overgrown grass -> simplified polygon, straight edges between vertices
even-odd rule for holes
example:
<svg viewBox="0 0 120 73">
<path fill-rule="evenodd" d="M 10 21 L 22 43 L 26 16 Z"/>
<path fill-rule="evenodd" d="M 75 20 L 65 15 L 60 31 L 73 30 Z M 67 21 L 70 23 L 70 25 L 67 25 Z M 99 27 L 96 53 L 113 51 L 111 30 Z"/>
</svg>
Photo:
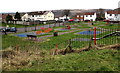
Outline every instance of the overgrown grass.
<svg viewBox="0 0 120 73">
<path fill-rule="evenodd" d="M 92 50 L 84 52 L 78 53 L 80 54 L 75 53 L 64 55 L 58 55 L 51 57 L 52 56 L 44 57 L 42 64 L 40 61 L 36 61 L 33 65 L 32 67 L 19 69 L 17 70 L 22 71 L 119 71 L 119 67 L 120 69 L 119 63 L 118 63 L 120 58 L 119 56 L 119 52 L 116 50 Z"/>
</svg>

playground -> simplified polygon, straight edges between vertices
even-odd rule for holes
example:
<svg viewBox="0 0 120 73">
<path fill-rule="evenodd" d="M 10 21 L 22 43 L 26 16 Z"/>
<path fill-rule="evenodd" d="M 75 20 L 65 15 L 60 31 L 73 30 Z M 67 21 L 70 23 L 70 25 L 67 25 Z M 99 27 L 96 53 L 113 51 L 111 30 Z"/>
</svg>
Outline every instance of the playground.
<svg viewBox="0 0 120 73">
<path fill-rule="evenodd" d="M 65 43 L 63 42 L 70 40 L 68 39 L 82 38 L 83 40 L 84 38 L 87 39 L 91 39 L 92 36 L 94 40 L 96 37 L 96 41 L 99 37 L 99 39 L 102 39 L 97 41 L 98 44 L 99 42 L 100 41 L 104 39 L 104 41 L 106 41 L 105 39 L 110 39 L 112 42 L 112 40 L 115 41 L 117 41 L 112 39 L 113 37 L 118 38 L 118 36 L 114 36 L 117 34 L 113 33 L 117 31 L 117 25 L 115 24 L 106 25 L 106 23 L 104 22 L 95 22 L 94 25 L 90 26 L 92 25 L 89 23 L 88 24 L 85 22 L 86 23 L 82 22 L 79 23 L 69 23 L 68 22 L 66 26 L 59 26 L 50 28 L 46 28 L 42 27 L 38 29 L 40 30 L 26 32 L 22 33 L 14 33 L 6 35 L 4 35 L 2 36 L 9 37 L 14 37 L 15 35 L 15 38 L 20 38 L 22 41 L 22 39 L 26 39 L 27 35 L 31 35 L 36 36 L 38 40 L 40 40 L 44 39 L 44 41 L 40 41 L 39 43 L 41 43 L 41 48 L 40 46 L 41 50 L 43 47 L 44 49 L 47 48 L 45 49 L 55 48 L 56 43 L 57 44 L 60 44 Z M 14 44 L 9 44 L 9 41 L 7 45 L 3 45 L 3 48 L 6 48 L 11 45 L 12 46 L 14 46 L 18 43 Z M 89 42 L 87 41 L 82 43 L 80 41 L 79 43 L 78 41 L 78 45 L 81 43 L 81 45 L 87 44 Z M 55 36 L 53 35 L 55 31 L 59 32 L 57 33 L 58 35 L 57 37 L 53 37 Z M 49 41 L 43 42 L 48 39 L 49 39 L 51 40 Z M 61 48 L 63 48 L 66 46 L 66 44 L 64 44 L 64 47 L 61 46 Z M 72 25 L 79 26 L 81 27 L 75 27 Z M 109 28 L 114 28 L 112 29 L 107 29 Z M 27 41 L 29 42 L 33 42 L 33 41 Z M 73 42 L 73 44 L 75 43 L 76 45 L 77 43 Z M 96 30 L 93 28 L 96 27 Z M 81 47 L 85 47 L 86 46 L 81 46 Z M 102 26 L 100 25 L 104 25 L 104 27 Z M 10 40 L 9 38 L 7 41 Z M 69 28 L 68 25 L 68 24 L 69 24 Z M 82 40 L 80 39 L 78 39 L 79 40 Z M 34 41 L 34 43 L 35 42 L 37 41 Z M 48 46 L 43 46 L 46 45 Z M 80 48 L 80 47 L 76 47 L 79 48 Z M 76 42 L 77 40 L 77 39 L 76 39 Z"/>
<path fill-rule="evenodd" d="M 11 62 L 10 67 L 7 67 L 7 64 L 3 64 L 6 65 L 2 68 L 5 70 L 21 70 L 25 71 L 28 70 L 28 66 L 30 71 L 35 71 L 35 69 L 38 69 L 39 71 L 43 70 L 41 71 L 49 70 L 47 71 L 61 70 L 61 71 L 65 70 L 69 70 L 71 69 L 73 71 L 78 70 L 83 71 L 81 70 L 85 70 L 87 71 L 91 69 L 95 71 L 98 70 L 105 70 L 102 68 L 105 68 L 111 70 L 118 70 L 117 63 L 118 59 L 117 53 L 119 52 L 116 50 L 111 50 L 111 48 L 114 49 L 116 49 L 116 44 L 118 48 L 119 46 L 119 42 L 118 41 L 120 33 L 119 32 L 117 26 L 117 24 L 107 24 L 104 22 L 94 22 L 94 25 L 91 25 L 89 21 L 89 23 L 84 22 L 80 22 L 78 23 L 68 23 L 66 24 L 70 26 L 68 29 L 68 26 L 60 26 L 48 28 L 39 28 L 39 30 L 19 33 L 11 33 L 6 35 L 2 35 L 3 37 L 3 39 L 2 44 L 3 42 L 2 48 L 6 50 L 6 49 L 11 48 L 12 50 L 12 53 L 16 55 L 14 56 L 19 56 L 18 58 L 17 57 L 12 59 L 12 56 L 10 56 L 11 58 Z M 34 35 L 36 36 L 38 40 L 24 40 L 28 38 L 27 35 Z M 54 32 L 58 32 L 58 36 L 54 36 Z M 104 49 L 102 48 L 107 47 L 106 50 L 95 50 L 98 49 Z M 18 64 L 15 60 L 19 58 L 20 59 L 22 59 L 18 61 Z M 17 52 L 13 50 L 20 50 L 18 54 L 16 54 Z M 20 55 L 24 55 L 27 56 L 22 58 Z M 89 62 L 86 63 L 88 60 L 91 62 L 87 63 Z M 50 55 L 50 54 L 52 50 L 52 55 Z M 9 60 L 5 60 L 6 63 Z M 102 64 L 98 65 L 98 62 Z M 94 66 L 92 67 L 88 67 L 88 65 L 90 66 Z M 114 56 L 115 57 L 117 58 L 115 60 Z M 23 61 L 25 62 L 23 65 Z M 111 45 L 111 47 L 108 46 Z M 34 50 L 35 52 L 35 53 L 33 52 Z M 11 50 L 9 50 L 10 51 L 11 53 Z M 85 51 L 88 50 L 90 51 Z M 111 58 L 110 60 L 108 59 Z M 93 62 L 94 60 L 94 64 Z"/>
</svg>

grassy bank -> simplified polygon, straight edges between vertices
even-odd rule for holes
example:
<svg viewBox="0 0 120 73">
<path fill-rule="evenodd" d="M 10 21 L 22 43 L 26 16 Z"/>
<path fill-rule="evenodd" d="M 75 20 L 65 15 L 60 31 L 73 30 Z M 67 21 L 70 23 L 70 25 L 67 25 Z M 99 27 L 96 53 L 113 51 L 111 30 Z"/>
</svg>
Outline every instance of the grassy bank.
<svg viewBox="0 0 120 73">
<path fill-rule="evenodd" d="M 52 56 L 52 59 L 51 56 L 48 55 L 48 56 L 44 58 L 42 63 L 39 61 L 34 61 L 33 66 L 29 68 L 26 67 L 26 68 L 19 69 L 19 71 L 119 71 L 120 66 L 119 66 L 118 62 L 120 58 L 118 54 L 118 51 L 116 50 L 89 50 L 91 51 L 83 52 L 82 52 L 78 54 L 74 53 L 65 55 L 60 55 Z"/>
</svg>

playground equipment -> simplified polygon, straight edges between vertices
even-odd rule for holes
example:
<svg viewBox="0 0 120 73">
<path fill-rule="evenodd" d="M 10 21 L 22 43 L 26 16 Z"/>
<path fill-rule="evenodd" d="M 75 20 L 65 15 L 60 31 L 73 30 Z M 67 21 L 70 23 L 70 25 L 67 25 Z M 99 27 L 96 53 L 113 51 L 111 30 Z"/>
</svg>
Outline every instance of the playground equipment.
<svg viewBox="0 0 120 73">
<path fill-rule="evenodd" d="M 41 31 L 36 31 L 36 34 L 47 33 L 53 30 L 52 28 L 44 29 L 46 28 L 41 28 L 40 27 Z M 43 31 L 42 32 L 42 30 L 43 30 Z"/>
<path fill-rule="evenodd" d="M 66 25 L 64 29 L 71 29 L 71 26 L 67 25 Z"/>
<path fill-rule="evenodd" d="M 67 25 L 67 29 L 70 29 L 72 27 L 68 26 Z"/>
<path fill-rule="evenodd" d="M 41 34 L 43 32 L 41 31 L 36 31 L 36 34 Z"/>
<path fill-rule="evenodd" d="M 58 32 L 56 31 L 55 30 L 53 35 L 55 36 L 58 36 Z"/>
<path fill-rule="evenodd" d="M 37 36 L 35 35 L 27 35 L 28 39 L 31 38 L 29 39 L 34 39 L 32 38 L 37 39 Z"/>
<path fill-rule="evenodd" d="M 96 40 L 98 40 L 111 36 L 115 35 L 120 36 L 120 31 L 116 31 L 106 35 L 100 38 L 96 38 L 96 26 L 94 29 L 94 38 L 91 39 L 94 40 L 94 44 L 96 45 Z"/>
<path fill-rule="evenodd" d="M 120 31 L 117 31 L 113 32 L 104 36 L 100 38 L 96 38 L 96 40 L 99 40 L 110 36 L 114 36 L 115 35 L 120 36 Z M 93 40 L 95 39 L 94 37 Z"/>
</svg>

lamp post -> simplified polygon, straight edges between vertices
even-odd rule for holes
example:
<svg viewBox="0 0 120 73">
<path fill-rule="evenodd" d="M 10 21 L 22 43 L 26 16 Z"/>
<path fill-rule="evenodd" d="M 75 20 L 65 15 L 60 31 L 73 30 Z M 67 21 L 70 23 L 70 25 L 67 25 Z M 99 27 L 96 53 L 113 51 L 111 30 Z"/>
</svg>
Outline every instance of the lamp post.
<svg viewBox="0 0 120 73">
<path fill-rule="evenodd" d="M 27 24 L 25 24 L 25 28 L 25 32 L 27 32 Z M 23 22 L 25 23 L 25 21 Z"/>
<path fill-rule="evenodd" d="M 25 27 L 25 32 L 27 32 L 26 28 L 25 19 L 24 17 L 24 22 L 23 23 Z"/>
<path fill-rule="evenodd" d="M 36 30 L 36 25 L 34 20 L 33 18 L 33 23 L 35 27 L 35 32 Z"/>
</svg>

